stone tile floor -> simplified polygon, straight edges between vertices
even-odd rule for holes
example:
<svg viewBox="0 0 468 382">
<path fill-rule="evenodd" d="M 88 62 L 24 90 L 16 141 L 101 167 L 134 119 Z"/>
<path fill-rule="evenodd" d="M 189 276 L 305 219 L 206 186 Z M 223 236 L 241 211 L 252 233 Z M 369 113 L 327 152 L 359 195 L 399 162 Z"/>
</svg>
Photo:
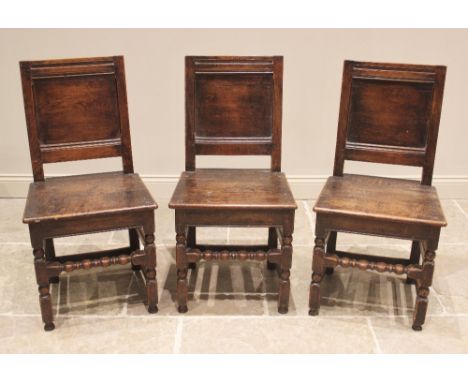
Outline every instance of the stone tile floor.
<svg viewBox="0 0 468 382">
<path fill-rule="evenodd" d="M 189 275 L 191 294 L 188 313 L 184 316 L 177 313 L 175 301 L 175 240 L 173 212 L 167 208 L 167 201 L 159 200 L 160 208 L 156 214 L 157 231 L 158 281 L 160 298 L 158 314 L 149 315 L 143 305 L 142 278 L 128 267 L 115 267 L 84 272 L 79 271 L 61 276 L 60 283 L 52 286 L 56 331 L 46 333 L 42 329 L 32 258 L 27 227 L 21 223 L 25 199 L 0 199 L 1 218 L 0 223 L 0 353 L 310 353 L 468 353 L 468 262 L 465 255 L 468 250 L 468 200 L 444 200 L 443 207 L 450 226 L 442 231 L 427 319 L 422 332 L 413 332 L 410 327 L 415 295 L 414 287 L 406 285 L 403 279 L 393 275 L 337 269 L 334 275 L 324 279 L 322 307 L 319 317 L 308 317 L 307 310 L 314 226 L 313 201 L 301 200 L 297 211 L 291 284 L 290 312 L 286 315 L 278 315 L 276 308 L 277 276 L 267 270 L 264 263 L 251 262 L 201 263 Z M 340 248 L 367 253 L 408 256 L 411 243 L 399 240 L 341 234 L 337 242 Z M 119 231 L 56 240 L 57 255 L 63 255 L 120 246 L 127 241 L 127 232 Z M 199 242 L 222 243 L 239 243 L 266 242 L 267 229 L 250 229 L 219 228 L 199 230 Z"/>
</svg>

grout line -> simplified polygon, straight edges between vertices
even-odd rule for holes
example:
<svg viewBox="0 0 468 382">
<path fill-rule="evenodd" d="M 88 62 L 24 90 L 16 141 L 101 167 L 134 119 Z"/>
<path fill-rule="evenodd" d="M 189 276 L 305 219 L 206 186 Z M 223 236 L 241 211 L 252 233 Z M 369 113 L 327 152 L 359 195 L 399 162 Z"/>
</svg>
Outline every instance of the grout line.
<svg viewBox="0 0 468 382">
<path fill-rule="evenodd" d="M 60 315 L 61 299 L 61 285 L 60 280 L 58 284 L 55 284 L 57 288 L 55 289 L 57 289 L 56 293 L 58 294 L 57 300 L 56 311 L 56 315 L 58 316 Z M 52 295 L 50 292 L 51 292 L 49 289 L 49 293 Z"/>
<path fill-rule="evenodd" d="M 458 202 L 457 200 L 452 200 L 452 201 L 458 208 L 467 219 L 468 217 L 468 213 L 465 212 L 465 211 Z"/>
<path fill-rule="evenodd" d="M 111 231 L 110 237 L 109 238 L 107 242 L 108 246 L 109 245 L 113 244 L 113 239 L 116 231 Z"/>
<path fill-rule="evenodd" d="M 385 247 L 389 247 L 402 246 L 406 248 L 404 244 L 385 243 L 379 244 L 363 244 L 347 242 L 343 242 L 339 245 L 346 246 L 366 247 L 368 246 L 375 247 L 373 246 Z M 74 243 L 62 243 L 58 244 L 58 247 L 63 246 L 71 246 L 69 247 L 78 246 L 83 246 L 88 245 L 92 246 L 97 245 L 101 245 L 102 242 L 98 243 L 89 242 L 91 243 L 83 242 L 78 242 Z M 447 246 L 468 246 L 468 242 L 445 242 L 440 245 Z M 25 245 L 30 246 L 30 242 L 7 242 L 1 242 L 0 245 Z M 313 244 L 297 243 L 293 247 L 313 247 Z M 163 243 L 156 243 L 156 247 L 175 247 L 175 245 L 167 245 Z M 110 243 L 113 244 L 124 244 L 122 243 Z"/>
<path fill-rule="evenodd" d="M 400 248 L 407 249 L 407 245 L 401 243 L 395 244 L 397 243 L 390 243 L 384 244 L 386 243 L 380 244 L 379 243 L 373 244 L 365 244 L 355 243 L 347 242 L 349 243 L 344 242 L 340 242 L 340 246 L 343 247 L 364 247 L 362 248 L 369 247 L 375 247 L 379 248 L 386 247 L 395 247 Z M 363 241 L 370 236 L 366 236 L 362 235 Z M 407 244 L 410 244 L 411 242 L 409 239 Z M 360 235 L 355 235 L 358 236 L 362 236 Z"/>
<path fill-rule="evenodd" d="M 91 246 L 102 245 L 102 242 L 76 242 L 72 243 L 61 243 L 56 245 L 56 247 L 66 246 L 70 247 L 77 246 L 84 246 L 88 245 Z M 1 242 L 0 245 L 24 245 L 31 246 L 30 242 L 14 242 L 4 241 L 6 242 Z M 107 243 L 107 245 L 113 245 L 111 244 L 120 245 L 124 245 L 124 243 L 113 242 L 111 243 Z M 163 243 L 158 243 L 157 242 L 156 247 L 162 247 L 167 246 Z"/>
<path fill-rule="evenodd" d="M 189 292 L 189 295 L 194 296 L 208 296 L 212 297 L 221 296 L 243 296 L 247 297 L 254 296 L 262 297 L 271 296 L 277 296 L 279 292 Z"/>
<path fill-rule="evenodd" d="M 314 221 L 312 213 L 306 200 L 302 200 L 302 203 L 304 207 L 306 216 L 309 223 L 310 229 L 311 227 L 312 232 L 314 232 Z"/>
<path fill-rule="evenodd" d="M 127 292 L 122 309 L 119 315 L 122 316 L 127 316 L 128 310 L 128 301 L 130 296 L 131 298 L 132 294 L 130 294 L 131 289 L 133 282 L 134 276 L 132 273 L 132 277 L 130 279 L 129 286 L 128 284 Z M 133 294 L 133 295 L 137 295 L 138 294 Z"/>
<path fill-rule="evenodd" d="M 318 319 L 328 320 L 329 319 L 351 319 L 394 318 L 408 318 L 408 315 L 403 314 L 395 315 L 381 315 L 377 314 L 371 315 L 334 315 L 320 316 L 312 318 L 307 314 L 294 316 L 292 315 L 248 315 L 197 315 L 180 317 L 180 314 L 156 315 L 144 314 L 146 315 L 138 315 L 116 316 L 112 314 L 105 315 L 101 314 L 64 314 L 60 317 L 74 318 L 91 319 L 154 319 L 156 320 L 166 318 L 172 319 L 195 320 L 229 319 L 249 320 L 254 319 L 278 320 L 299 319 L 304 319 L 306 318 L 311 320 Z M 459 317 L 464 318 L 468 318 L 468 313 L 448 313 L 446 314 L 427 314 L 426 317 L 447 318 L 455 318 Z M 0 313 L 0 317 L 41 317 L 41 313 L 14 313 L 9 312 L 5 313 Z"/>
<path fill-rule="evenodd" d="M 370 317 L 367 317 L 366 319 L 368 326 L 369 329 L 373 338 L 374 343 L 375 347 L 375 351 L 377 354 L 381 354 L 383 353 L 379 343 L 374 329 Z"/>
<path fill-rule="evenodd" d="M 31 245 L 30 242 L 3 242 L 1 243 L 0 244 L 3 245 L 26 245 L 30 246 Z"/>
<path fill-rule="evenodd" d="M 180 354 L 181 344 L 182 340 L 183 324 L 183 318 L 179 317 L 178 320 L 175 336 L 174 341 L 173 354 Z"/>
<path fill-rule="evenodd" d="M 265 292 L 264 296 L 261 297 L 263 297 L 262 300 L 263 311 L 265 316 L 269 316 L 269 311 L 268 302 L 266 296 L 270 293 Z M 273 295 L 273 293 L 270 294 Z M 277 296 L 277 293 L 276 294 Z"/>
<path fill-rule="evenodd" d="M 66 280 L 67 285 L 66 296 L 66 308 L 70 309 L 70 289 L 71 291 L 70 284 L 70 277 L 67 277 Z"/>
<path fill-rule="evenodd" d="M 442 308 L 442 313 L 445 314 L 443 315 L 448 314 L 447 310 L 440 297 L 440 296 L 436 290 L 431 286 L 429 289 L 431 290 L 433 295 L 437 301 L 438 301 Z"/>
<path fill-rule="evenodd" d="M 353 305 L 362 306 L 372 307 L 385 308 L 392 308 L 392 306 L 383 304 L 368 303 L 356 301 L 352 301 L 330 297 L 322 296 L 321 299 L 341 303 L 348 303 Z M 414 309 L 415 308 L 405 307 L 398 307 L 398 309 L 408 311 L 413 311 Z"/>
</svg>

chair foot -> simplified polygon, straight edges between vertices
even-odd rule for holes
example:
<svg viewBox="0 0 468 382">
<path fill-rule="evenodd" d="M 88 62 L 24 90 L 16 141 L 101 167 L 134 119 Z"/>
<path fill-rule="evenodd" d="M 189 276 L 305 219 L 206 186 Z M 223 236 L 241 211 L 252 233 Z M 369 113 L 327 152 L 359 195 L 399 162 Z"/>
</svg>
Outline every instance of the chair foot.
<svg viewBox="0 0 468 382">
<path fill-rule="evenodd" d="M 334 268 L 332 267 L 327 267 L 325 271 L 325 274 L 328 275 L 332 275 L 334 272 Z"/>
<path fill-rule="evenodd" d="M 288 307 L 278 307 L 278 313 L 283 314 L 287 314 L 288 312 Z"/>
<path fill-rule="evenodd" d="M 49 283 L 52 284 L 58 284 L 59 282 L 59 276 L 54 276 L 56 277 L 52 277 L 49 279 Z"/>
<path fill-rule="evenodd" d="M 51 331 L 55 329 L 55 327 L 54 323 L 46 323 L 44 326 L 44 330 L 47 331 Z"/>
<path fill-rule="evenodd" d="M 405 282 L 407 285 L 411 285 L 415 284 L 415 280 L 408 277 L 407 277 L 405 281 Z"/>
<path fill-rule="evenodd" d="M 412 328 L 414 331 L 422 331 L 422 326 L 420 325 L 413 325 Z"/>
<path fill-rule="evenodd" d="M 187 313 L 188 311 L 188 307 L 186 306 L 179 306 L 178 308 L 178 312 L 184 314 L 182 313 Z"/>
<path fill-rule="evenodd" d="M 268 261 L 267 262 L 267 269 L 271 271 L 276 270 L 276 263 L 275 263 Z"/>
<path fill-rule="evenodd" d="M 188 269 L 196 269 L 196 264 L 195 262 L 192 262 L 188 263 Z"/>
<path fill-rule="evenodd" d="M 308 313 L 311 316 L 317 316 L 319 313 L 319 309 L 310 309 Z"/>
<path fill-rule="evenodd" d="M 132 265 L 131 269 L 133 270 L 131 271 L 137 272 L 141 270 L 141 266 L 139 265 Z"/>
<path fill-rule="evenodd" d="M 156 306 L 149 306 L 148 309 L 148 313 L 153 314 L 157 313 L 158 311 L 158 307 Z"/>
</svg>

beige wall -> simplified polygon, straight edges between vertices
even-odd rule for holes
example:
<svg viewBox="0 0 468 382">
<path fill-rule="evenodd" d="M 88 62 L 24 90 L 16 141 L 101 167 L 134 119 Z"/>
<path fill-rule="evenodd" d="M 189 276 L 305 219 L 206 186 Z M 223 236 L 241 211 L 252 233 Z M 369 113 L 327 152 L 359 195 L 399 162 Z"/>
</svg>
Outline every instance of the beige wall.
<svg viewBox="0 0 468 382">
<path fill-rule="evenodd" d="M 325 177 L 331 173 L 333 161 L 343 59 L 448 65 L 448 69 L 435 170 L 435 182 L 442 197 L 468 197 L 468 160 L 466 145 L 468 141 L 468 52 L 468 30 L 323 30 L 319 29 L 297 30 L 215 30 L 156 29 L 152 30 L 0 30 L 0 43 L 2 55 L 0 62 L 0 130 L 0 196 L 24 196 L 31 173 L 19 73 L 18 60 L 114 55 L 125 55 L 131 131 L 136 171 L 143 175 L 156 196 L 162 198 L 170 196 L 177 177 L 184 165 L 184 55 L 283 55 L 285 60 L 284 75 L 283 127 L 283 169 L 290 178 L 296 197 L 314 197 Z M 70 173 L 78 168 L 82 172 L 112 169 L 115 160 L 81 162 L 77 165 L 48 165 L 46 174 Z M 373 166 L 370 171 L 385 175 L 416 176 L 420 171 L 415 168 Z M 235 158 L 225 161 L 228 165 L 257 167 L 269 162 L 261 158 Z M 345 170 L 362 172 L 370 166 L 360 163 L 354 163 Z M 220 158 L 204 158 L 201 162 L 207 166 L 217 166 Z"/>
</svg>

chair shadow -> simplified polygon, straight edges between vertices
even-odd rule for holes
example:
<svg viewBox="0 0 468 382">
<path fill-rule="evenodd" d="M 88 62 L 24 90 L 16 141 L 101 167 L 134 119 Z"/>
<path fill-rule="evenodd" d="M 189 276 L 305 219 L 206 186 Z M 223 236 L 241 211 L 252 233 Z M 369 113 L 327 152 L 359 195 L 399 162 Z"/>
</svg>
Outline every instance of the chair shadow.
<svg viewBox="0 0 468 382">
<path fill-rule="evenodd" d="M 279 283 L 277 272 L 266 269 L 266 262 L 262 262 L 247 260 L 242 262 L 229 260 L 216 262 L 206 261 L 199 261 L 194 269 L 188 269 L 188 301 L 197 304 L 203 303 L 206 307 L 209 302 L 213 303 L 230 300 L 239 300 L 262 302 L 277 301 Z M 177 301 L 176 293 L 177 275 L 175 256 L 175 247 L 167 248 L 171 255 L 171 261 L 163 287 L 170 299 L 175 308 Z M 290 310 L 295 310 L 294 304 L 290 295 Z M 216 314 L 223 314 L 223 311 L 217 311 Z M 262 305 L 262 315 L 264 310 Z"/>
<path fill-rule="evenodd" d="M 117 265 L 104 268 L 94 268 L 90 270 L 79 270 L 68 273 L 61 273 L 58 284 L 51 284 L 50 289 L 52 304 L 55 314 L 59 316 L 89 314 L 107 314 L 112 315 L 120 312 L 132 296 L 139 295 L 145 302 L 145 284 L 143 275 L 139 272 L 134 272 L 129 265 L 122 266 Z M 87 251 L 97 250 L 102 250 L 102 247 L 86 245 Z"/>
<path fill-rule="evenodd" d="M 411 317 L 413 313 L 416 295 L 415 287 L 406 283 L 406 279 L 395 275 L 380 274 L 372 271 L 363 272 L 358 270 L 350 269 L 338 270 L 332 275 L 326 275 L 321 284 L 321 306 L 327 308 L 342 308 L 348 314 L 352 314 L 353 311 L 357 313 L 365 313 L 378 315 Z"/>
</svg>

